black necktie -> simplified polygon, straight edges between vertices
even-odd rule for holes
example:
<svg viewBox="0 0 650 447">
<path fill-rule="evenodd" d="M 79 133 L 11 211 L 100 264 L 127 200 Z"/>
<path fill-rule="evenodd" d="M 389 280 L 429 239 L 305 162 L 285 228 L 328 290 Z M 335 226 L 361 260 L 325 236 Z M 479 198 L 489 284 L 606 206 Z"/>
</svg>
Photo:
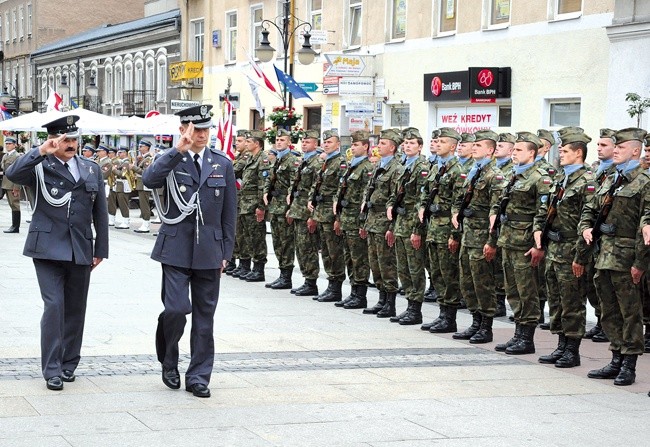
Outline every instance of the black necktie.
<svg viewBox="0 0 650 447">
<path fill-rule="evenodd" d="M 194 157 L 194 163 L 200 178 L 201 174 L 201 167 L 199 161 L 199 154 L 195 154 Z"/>
</svg>

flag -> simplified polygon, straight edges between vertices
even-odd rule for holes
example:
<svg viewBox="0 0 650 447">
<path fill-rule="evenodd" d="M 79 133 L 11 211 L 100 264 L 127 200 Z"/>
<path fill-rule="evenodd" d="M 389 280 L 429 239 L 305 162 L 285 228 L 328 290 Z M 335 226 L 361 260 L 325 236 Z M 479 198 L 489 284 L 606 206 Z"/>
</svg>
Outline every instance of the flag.
<svg viewBox="0 0 650 447">
<path fill-rule="evenodd" d="M 77 103 L 72 99 L 70 99 L 71 104 L 71 108 L 74 109 L 78 108 L 79 107 Z"/>
<path fill-rule="evenodd" d="M 50 94 L 45 104 L 46 104 L 47 108 L 47 111 L 55 110 L 59 111 L 63 100 L 61 96 L 55 91 L 50 87 L 49 88 L 50 90 Z"/>
<path fill-rule="evenodd" d="M 246 75 L 248 79 L 249 85 L 251 89 L 252 94 L 255 100 L 256 105 L 256 109 L 258 112 L 261 118 L 264 117 L 264 110 L 262 106 L 258 91 L 258 85 L 250 76 Z"/>
<path fill-rule="evenodd" d="M 293 97 L 297 99 L 302 98 L 307 98 L 312 99 L 296 82 L 291 76 L 278 69 L 274 64 L 274 68 L 279 82 L 283 83 L 285 86 L 293 96 Z"/>
<path fill-rule="evenodd" d="M 229 100 L 225 97 L 222 112 L 222 116 L 219 120 L 218 126 L 217 137 L 221 144 L 221 148 L 232 161 L 235 157 L 232 146 L 233 140 L 232 114 L 233 108 Z"/>
<path fill-rule="evenodd" d="M 251 56 L 252 55 L 248 54 L 250 64 L 257 76 L 264 81 L 265 84 L 268 89 L 273 92 L 277 92 L 277 90 L 259 66 L 254 60 Z"/>
<path fill-rule="evenodd" d="M 12 115 L 4 105 L 0 104 L 0 121 L 2 121 L 7 120 L 12 118 Z"/>
</svg>

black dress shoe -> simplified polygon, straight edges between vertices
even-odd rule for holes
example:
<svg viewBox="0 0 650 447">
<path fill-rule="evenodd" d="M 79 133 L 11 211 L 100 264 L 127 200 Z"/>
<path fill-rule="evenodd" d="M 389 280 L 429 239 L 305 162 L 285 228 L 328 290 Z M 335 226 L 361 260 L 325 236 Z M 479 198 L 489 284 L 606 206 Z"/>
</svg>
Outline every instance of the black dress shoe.
<svg viewBox="0 0 650 447">
<path fill-rule="evenodd" d="M 59 376 L 49 378 L 46 382 L 46 385 L 49 390 L 54 390 L 58 391 L 63 389 L 63 382 Z"/>
<path fill-rule="evenodd" d="M 75 376 L 74 372 L 69 370 L 63 370 L 62 373 L 61 378 L 63 382 L 74 382 L 76 377 Z"/>
<path fill-rule="evenodd" d="M 196 397 L 205 398 L 209 398 L 210 396 L 210 391 L 209 389 L 206 385 L 202 384 L 196 383 L 185 387 L 187 392 L 191 392 Z"/>
<path fill-rule="evenodd" d="M 168 369 L 163 367 L 162 372 L 162 380 L 164 384 L 168 387 L 172 389 L 180 389 L 180 375 L 177 368 L 172 368 Z"/>
</svg>

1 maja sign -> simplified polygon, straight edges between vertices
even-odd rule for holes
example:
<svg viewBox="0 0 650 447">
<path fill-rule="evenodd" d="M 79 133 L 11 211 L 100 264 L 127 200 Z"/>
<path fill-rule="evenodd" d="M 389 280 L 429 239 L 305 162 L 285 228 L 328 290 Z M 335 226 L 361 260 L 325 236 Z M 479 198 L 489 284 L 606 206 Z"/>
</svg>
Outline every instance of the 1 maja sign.
<svg viewBox="0 0 650 447">
<path fill-rule="evenodd" d="M 436 119 L 436 127 L 452 127 L 460 133 L 464 132 L 471 133 L 484 129 L 490 129 L 498 127 L 498 106 L 470 106 L 468 107 L 446 107 L 438 108 Z"/>
</svg>

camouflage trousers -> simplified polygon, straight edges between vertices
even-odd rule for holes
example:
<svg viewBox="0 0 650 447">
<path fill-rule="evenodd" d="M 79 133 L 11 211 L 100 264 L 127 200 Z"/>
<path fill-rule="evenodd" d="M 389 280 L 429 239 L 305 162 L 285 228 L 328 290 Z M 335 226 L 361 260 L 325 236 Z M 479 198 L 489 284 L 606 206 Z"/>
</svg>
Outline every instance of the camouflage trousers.
<svg viewBox="0 0 650 447">
<path fill-rule="evenodd" d="M 487 262 L 483 254 L 483 249 L 461 246 L 459 258 L 460 278 L 460 288 L 468 309 L 472 313 L 477 312 L 487 317 L 494 317 L 496 310 L 496 300 L 494 274 L 494 267 L 491 262 Z"/>
<path fill-rule="evenodd" d="M 296 255 L 302 276 L 306 279 L 317 279 L 320 271 L 319 258 L 320 235 L 317 228 L 313 233 L 309 233 L 306 220 L 294 219 L 293 226 L 294 226 Z"/>
<path fill-rule="evenodd" d="M 445 243 L 427 242 L 428 253 L 428 257 L 431 268 L 430 274 L 432 275 L 434 286 L 438 295 L 438 303 L 453 307 L 459 307 L 460 302 L 459 277 L 459 252 L 451 253 Z"/>
<path fill-rule="evenodd" d="M 540 316 L 540 311 L 537 280 L 538 280 L 530 261 L 530 257 L 524 255 L 526 251 L 503 248 L 503 265 L 505 284 L 505 290 L 509 304 L 513 311 L 515 322 L 524 326 L 536 326 Z"/>
<path fill-rule="evenodd" d="M 572 270 L 572 264 L 570 263 L 546 260 L 546 272 L 547 296 L 550 314 L 550 329 L 553 334 L 563 333 L 570 338 L 582 338 L 585 332 L 586 314 L 586 300 L 584 290 L 586 281 L 585 274 L 580 278 L 576 278 Z"/>
<path fill-rule="evenodd" d="M 241 259 L 251 259 L 255 262 L 266 264 L 267 260 L 266 225 L 265 221 L 257 222 L 255 213 L 251 214 L 241 214 L 241 231 L 244 242 L 240 248 L 240 255 Z M 243 251 L 250 248 L 250 251 Z"/>
<path fill-rule="evenodd" d="M 585 285 L 584 292 L 589 303 L 594 308 L 596 317 L 601 317 L 601 308 L 599 299 L 596 290 L 595 286 L 594 281 L 595 270 L 594 261 L 590 261 L 585 267 Z"/>
<path fill-rule="evenodd" d="M 622 355 L 633 354 L 642 355 L 644 351 L 642 300 L 640 294 L 639 286 L 633 283 L 630 272 L 624 272 L 602 269 L 597 269 L 594 277 L 594 281 L 601 305 L 601 323 L 604 331 L 610 341 L 610 350 L 615 351 L 620 350 Z"/>
<path fill-rule="evenodd" d="M 537 278 L 538 290 L 538 297 L 540 301 L 547 301 L 547 288 L 545 275 L 546 267 L 546 259 L 544 258 L 537 267 L 533 267 L 533 271 Z"/>
<path fill-rule="evenodd" d="M 502 247 L 497 247 L 496 257 L 492 263 L 493 268 L 493 272 L 495 284 L 495 289 L 496 295 L 505 296 L 504 279 L 503 265 L 502 258 Z"/>
<path fill-rule="evenodd" d="M 643 324 L 650 324 L 650 275 L 646 272 L 643 277 L 641 281 L 641 288 L 643 308 Z"/>
<path fill-rule="evenodd" d="M 275 256 L 278 260 L 280 269 L 293 269 L 295 256 L 295 235 L 293 225 L 289 225 L 284 214 L 270 214 L 270 221 L 273 247 Z"/>
<path fill-rule="evenodd" d="M 373 277 L 374 282 L 379 291 L 385 291 L 390 293 L 398 291 L 398 278 L 396 261 L 395 246 L 389 247 L 385 239 L 384 233 L 368 233 L 368 257 Z"/>
<path fill-rule="evenodd" d="M 138 190 L 138 196 L 139 206 L 141 214 L 141 218 L 146 221 L 149 221 L 151 218 L 151 210 L 150 203 L 151 191 L 142 190 Z"/>
<path fill-rule="evenodd" d="M 344 245 L 344 257 L 351 285 L 367 285 L 369 280 L 370 271 L 370 267 L 368 259 L 368 244 L 367 239 L 362 239 L 359 235 L 358 231 L 344 231 L 343 235 Z"/>
<path fill-rule="evenodd" d="M 327 280 L 342 282 L 345 280 L 345 259 L 343 245 L 343 237 L 336 234 L 333 228 L 333 222 L 326 222 L 324 223 L 318 223 L 318 230 L 320 235 L 321 249 L 321 253 L 324 269 L 327 275 Z"/>
<path fill-rule="evenodd" d="M 425 265 L 425 260 L 427 257 L 426 244 L 422 245 L 417 251 L 411 244 L 410 237 L 396 237 L 395 245 L 395 249 L 397 264 L 397 269 L 399 280 L 405 292 L 406 298 L 411 301 L 420 302 L 424 302 L 424 294 L 426 286 Z"/>
<path fill-rule="evenodd" d="M 243 234 L 241 229 L 242 227 L 242 216 L 238 214 L 236 222 L 236 227 L 235 242 L 233 252 L 233 259 L 242 259 L 241 254 L 241 249 L 243 238 Z M 248 252 L 245 249 L 244 252 Z"/>
</svg>

